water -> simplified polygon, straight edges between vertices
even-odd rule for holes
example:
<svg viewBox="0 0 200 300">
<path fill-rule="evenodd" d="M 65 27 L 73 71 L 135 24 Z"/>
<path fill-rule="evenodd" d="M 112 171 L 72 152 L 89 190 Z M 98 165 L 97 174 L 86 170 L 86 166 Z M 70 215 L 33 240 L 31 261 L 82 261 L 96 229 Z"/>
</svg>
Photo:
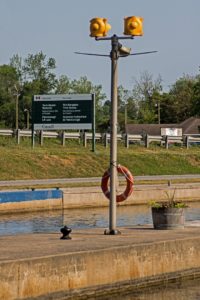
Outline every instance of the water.
<svg viewBox="0 0 200 300">
<path fill-rule="evenodd" d="M 40 212 L 21 214 L 0 216 L 0 235 L 27 233 L 50 232 L 60 232 L 60 228 L 64 225 L 71 227 L 72 229 L 91 228 L 97 227 L 108 228 L 109 213 L 107 208 L 89 208 L 85 209 L 69 209 L 64 211 L 44 212 Z M 142 205 L 137 206 L 121 207 L 117 207 L 117 226 L 132 226 L 137 225 L 152 224 L 151 211 L 149 207 Z M 189 208 L 186 209 L 186 221 L 200 221 L 200 203 L 192 203 Z"/>
</svg>

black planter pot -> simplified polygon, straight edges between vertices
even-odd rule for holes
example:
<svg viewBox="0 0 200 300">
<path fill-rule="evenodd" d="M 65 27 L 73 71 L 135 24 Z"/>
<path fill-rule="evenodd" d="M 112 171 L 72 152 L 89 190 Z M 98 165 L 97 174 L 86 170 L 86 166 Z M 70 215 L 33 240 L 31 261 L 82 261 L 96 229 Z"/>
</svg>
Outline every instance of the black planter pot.
<svg viewBox="0 0 200 300">
<path fill-rule="evenodd" d="M 182 229 L 184 228 L 185 218 L 185 213 L 184 215 L 185 209 L 183 208 L 177 208 L 159 207 L 161 208 L 152 207 L 152 217 L 154 229 L 162 229 L 160 230 L 169 229 Z"/>
</svg>

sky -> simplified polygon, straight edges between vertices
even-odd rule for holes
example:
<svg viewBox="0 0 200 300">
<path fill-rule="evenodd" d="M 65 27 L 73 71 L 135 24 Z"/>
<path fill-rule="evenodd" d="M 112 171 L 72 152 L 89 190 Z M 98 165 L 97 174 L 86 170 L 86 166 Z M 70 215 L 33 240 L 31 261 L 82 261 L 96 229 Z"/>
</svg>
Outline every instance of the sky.
<svg viewBox="0 0 200 300">
<path fill-rule="evenodd" d="M 94 84 L 101 84 L 109 100 L 110 92 L 111 65 L 110 58 L 85 56 L 73 54 L 76 51 L 109 54 L 111 49 L 111 41 L 97 41 L 89 36 L 89 30 L 90 20 L 95 17 L 102 17 L 107 18 L 112 27 L 108 36 L 115 34 L 123 37 L 124 17 L 129 16 L 142 16 L 144 20 L 143 27 L 144 35 L 133 40 L 124 40 L 122 45 L 133 48 L 131 53 L 156 50 L 159 52 L 152 54 L 126 57 L 119 60 L 119 73 L 118 84 L 127 89 L 133 89 L 134 79 L 138 80 L 143 72 L 147 72 L 153 75 L 154 81 L 161 75 L 164 90 L 168 90 L 173 83 L 185 74 L 192 76 L 199 74 L 200 32 L 200 0 L 137 0 L 102 0 L 98 1 L 90 0 L 6 0 L 0 0 L 0 39 L 1 43 L 0 54 L 0 65 L 9 63 L 10 58 L 16 53 L 24 59 L 29 54 L 35 54 L 41 51 L 48 57 L 55 58 L 57 67 L 56 72 L 57 76 L 66 75 L 71 79 L 77 79 L 84 75 Z"/>
</svg>

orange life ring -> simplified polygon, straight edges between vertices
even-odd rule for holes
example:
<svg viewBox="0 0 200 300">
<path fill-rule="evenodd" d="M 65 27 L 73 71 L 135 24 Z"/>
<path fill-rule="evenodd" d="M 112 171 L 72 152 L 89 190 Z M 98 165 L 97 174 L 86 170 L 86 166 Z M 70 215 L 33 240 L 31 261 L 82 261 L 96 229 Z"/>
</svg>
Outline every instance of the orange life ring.
<svg viewBox="0 0 200 300">
<path fill-rule="evenodd" d="M 130 196 L 133 191 L 133 177 L 130 171 L 125 167 L 124 166 L 118 165 L 117 168 L 118 173 L 120 173 L 124 175 L 126 179 L 126 183 L 127 183 L 125 191 L 123 193 L 116 196 L 116 202 L 121 202 L 125 200 Z M 109 200 L 110 198 L 109 181 L 110 175 L 110 171 L 108 170 L 103 174 L 101 182 L 101 187 L 104 194 Z"/>
</svg>

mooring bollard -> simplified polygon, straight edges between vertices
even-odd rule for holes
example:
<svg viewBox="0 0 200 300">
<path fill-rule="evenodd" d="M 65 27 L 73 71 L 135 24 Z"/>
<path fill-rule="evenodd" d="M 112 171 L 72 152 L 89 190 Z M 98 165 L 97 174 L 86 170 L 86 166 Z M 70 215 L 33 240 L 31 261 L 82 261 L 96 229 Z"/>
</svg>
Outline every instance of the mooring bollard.
<svg viewBox="0 0 200 300">
<path fill-rule="evenodd" d="M 68 235 L 71 233 L 72 229 L 66 226 L 64 226 L 64 227 L 60 229 L 60 232 L 64 235 L 59 239 L 69 239 L 67 240 L 71 239 L 69 240 L 73 239 Z"/>
</svg>

